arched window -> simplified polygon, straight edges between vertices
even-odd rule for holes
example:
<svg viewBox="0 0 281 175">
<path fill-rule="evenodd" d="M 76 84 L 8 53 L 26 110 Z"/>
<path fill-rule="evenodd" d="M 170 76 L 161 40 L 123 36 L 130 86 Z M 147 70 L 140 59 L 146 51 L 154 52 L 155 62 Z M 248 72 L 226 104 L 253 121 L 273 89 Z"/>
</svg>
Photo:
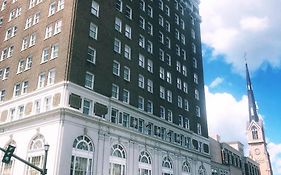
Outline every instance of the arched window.
<svg viewBox="0 0 281 175">
<path fill-rule="evenodd" d="M 45 140 L 43 135 L 39 134 L 32 139 L 28 148 L 27 158 L 29 162 L 33 164 L 38 167 L 43 167 L 44 153 L 44 148 Z M 40 175 L 40 172 L 28 166 L 27 169 L 27 175 Z"/>
<path fill-rule="evenodd" d="M 173 166 L 172 162 L 170 158 L 166 156 L 166 158 L 165 156 L 162 162 L 162 175 L 173 175 Z"/>
<path fill-rule="evenodd" d="M 198 175 L 206 175 L 206 171 L 204 166 L 202 165 L 201 165 L 198 170 Z"/>
<path fill-rule="evenodd" d="M 258 139 L 258 131 L 256 127 L 254 125 L 252 128 L 252 137 L 254 140 Z"/>
<path fill-rule="evenodd" d="M 13 169 L 15 161 L 14 158 L 11 158 L 11 160 L 9 164 L 3 163 L 2 162 L 0 174 L 3 175 L 8 175 L 13 174 Z M 6 150 L 8 146 L 11 145 L 16 147 L 16 145 L 15 140 L 14 142 L 13 140 L 9 142 L 5 147 Z M 4 156 L 4 153 L 3 154 Z"/>
<path fill-rule="evenodd" d="M 146 151 L 142 151 L 139 156 L 139 175 L 151 175 L 152 173 L 152 167 L 151 158 L 150 154 Z"/>
<path fill-rule="evenodd" d="M 84 135 L 76 138 L 73 143 L 72 153 L 71 162 L 70 174 L 73 175 L 88 175 L 92 174 L 93 170 L 93 163 L 94 151 L 94 147 L 92 142 L 90 138 Z"/>
<path fill-rule="evenodd" d="M 182 175 L 190 175 L 191 173 L 191 169 L 190 165 L 186 160 L 183 164 L 182 169 Z"/>
<path fill-rule="evenodd" d="M 111 149 L 110 164 L 110 168 L 109 175 L 125 175 L 126 173 L 126 154 L 125 150 L 123 146 L 119 144 L 114 144 Z"/>
</svg>

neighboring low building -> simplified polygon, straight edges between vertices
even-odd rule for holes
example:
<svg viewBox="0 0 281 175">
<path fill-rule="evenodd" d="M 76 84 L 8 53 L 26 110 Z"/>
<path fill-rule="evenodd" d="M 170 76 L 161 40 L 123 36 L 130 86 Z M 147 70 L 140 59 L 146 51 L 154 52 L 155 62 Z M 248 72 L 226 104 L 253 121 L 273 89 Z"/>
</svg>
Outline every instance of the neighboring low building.
<svg viewBox="0 0 281 175">
<path fill-rule="evenodd" d="M 217 135 L 215 139 L 210 137 L 210 145 L 211 161 L 212 175 L 258 175 L 260 174 L 259 169 L 259 164 L 253 160 L 249 158 L 244 155 L 243 146 L 244 145 L 239 142 L 230 142 L 228 143 L 224 142 L 220 142 L 220 139 Z"/>
</svg>

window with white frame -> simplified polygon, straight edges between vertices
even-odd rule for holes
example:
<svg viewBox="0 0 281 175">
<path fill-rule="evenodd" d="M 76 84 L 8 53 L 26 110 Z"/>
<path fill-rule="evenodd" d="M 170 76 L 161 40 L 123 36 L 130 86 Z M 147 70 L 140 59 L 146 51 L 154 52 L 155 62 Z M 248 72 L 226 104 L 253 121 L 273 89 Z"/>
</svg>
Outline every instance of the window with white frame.
<svg viewBox="0 0 281 175">
<path fill-rule="evenodd" d="M 153 102 L 149 100 L 147 102 L 147 112 L 152 114 L 153 112 Z"/>
<path fill-rule="evenodd" d="M 29 43 L 29 47 L 31 47 L 35 45 L 36 41 L 36 33 L 34 33 L 30 35 Z"/>
<path fill-rule="evenodd" d="M 5 98 L 6 92 L 7 91 L 3 89 L 1 90 L 0 91 L 0 102 L 3 102 Z"/>
<path fill-rule="evenodd" d="M 172 91 L 168 90 L 167 91 L 167 101 L 171 103 L 172 103 Z"/>
<path fill-rule="evenodd" d="M 143 48 L 145 48 L 145 39 L 143 35 L 140 35 L 139 38 L 139 46 Z"/>
<path fill-rule="evenodd" d="M 201 116 L 200 107 L 198 106 L 196 106 L 196 116 L 199 117 Z"/>
<path fill-rule="evenodd" d="M 201 124 L 197 123 L 197 134 L 201 135 L 202 133 L 201 128 Z"/>
<path fill-rule="evenodd" d="M 45 39 L 50 38 L 52 36 L 53 30 L 53 25 L 51 24 L 47 26 L 45 30 Z"/>
<path fill-rule="evenodd" d="M 125 25 L 125 36 L 130 39 L 131 39 L 131 35 L 132 31 L 131 33 L 131 27 L 129 25 Z"/>
<path fill-rule="evenodd" d="M 47 85 L 51 85 L 55 83 L 56 71 L 55 69 L 51 69 L 50 71 L 49 69 L 48 76 Z"/>
<path fill-rule="evenodd" d="M 129 104 L 130 98 L 130 93 L 127 89 L 123 89 L 123 100 L 122 98 L 123 102 L 124 102 Z"/>
<path fill-rule="evenodd" d="M 167 77 L 166 75 L 166 81 L 171 84 L 172 82 L 172 77 L 171 73 L 167 71 L 166 73 Z"/>
<path fill-rule="evenodd" d="M 143 67 L 144 69 L 145 65 L 145 59 L 143 55 L 141 54 L 139 54 L 139 66 Z"/>
<path fill-rule="evenodd" d="M 147 25 L 147 31 L 149 35 L 153 36 L 153 25 L 152 24 L 148 22 Z"/>
<path fill-rule="evenodd" d="M 188 85 L 185 81 L 183 84 L 183 91 L 186 93 L 188 93 Z"/>
<path fill-rule="evenodd" d="M 114 40 L 114 51 L 120 54 L 121 52 L 121 41 L 116 38 Z"/>
<path fill-rule="evenodd" d="M 22 59 L 20 60 L 19 61 L 17 70 L 17 74 L 18 74 L 24 71 L 25 65 L 25 61 L 26 60 Z"/>
<path fill-rule="evenodd" d="M 181 55 L 184 60 L 186 60 L 186 51 L 183 49 L 181 49 Z"/>
<path fill-rule="evenodd" d="M 139 160 L 138 169 L 139 175 L 152 175 L 152 162 L 150 154 L 146 151 L 142 151 L 139 156 Z"/>
<path fill-rule="evenodd" d="M 165 119 L 165 108 L 162 106 L 160 106 L 160 117 L 163 119 Z"/>
<path fill-rule="evenodd" d="M 26 59 L 26 61 L 25 70 L 29 70 L 31 68 L 32 64 L 32 55 L 29 55 Z"/>
<path fill-rule="evenodd" d="M 139 22 L 139 26 L 143 29 L 145 29 L 145 19 L 141 16 L 140 15 Z"/>
<path fill-rule="evenodd" d="M 147 70 L 152 73 L 153 73 L 153 61 L 149 59 L 147 61 Z"/>
<path fill-rule="evenodd" d="M 140 88 L 144 88 L 144 76 L 140 74 L 139 73 L 138 81 L 138 85 Z"/>
<path fill-rule="evenodd" d="M 192 49 L 193 53 L 196 53 L 196 46 L 193 42 L 192 44 Z"/>
<path fill-rule="evenodd" d="M 44 157 L 44 150 L 45 140 L 43 136 L 41 135 L 37 135 L 37 136 L 33 138 L 28 148 L 27 157 L 28 162 L 29 162 L 36 166 L 41 168 L 43 167 Z M 36 170 L 32 168 L 29 166 L 27 166 L 26 173 L 26 174 L 31 175 L 39 175 L 40 173 Z"/>
<path fill-rule="evenodd" d="M 116 17 L 115 20 L 115 30 L 116 30 L 121 33 L 122 31 L 122 23 L 121 19 Z"/>
<path fill-rule="evenodd" d="M 24 81 L 22 84 L 22 94 L 26 94 L 28 92 L 29 82 L 28 81 Z"/>
<path fill-rule="evenodd" d="M 130 60 L 131 58 L 131 47 L 129 47 L 129 46 L 125 44 L 124 51 L 124 57 Z"/>
<path fill-rule="evenodd" d="M 186 116 L 184 123 L 184 127 L 185 129 L 189 129 L 190 127 L 189 120 Z"/>
<path fill-rule="evenodd" d="M 49 7 L 49 11 L 48 15 L 50 16 L 55 14 L 56 10 L 56 2 L 54 2 L 50 4 Z"/>
<path fill-rule="evenodd" d="M 5 40 L 4 38 L 5 41 L 15 36 L 17 32 L 17 26 L 12 26 L 14 27 L 11 27 L 7 30 L 5 36 Z"/>
<path fill-rule="evenodd" d="M 96 1 L 92 1 L 91 9 L 91 13 L 98 17 L 99 17 L 99 5 Z"/>
<path fill-rule="evenodd" d="M 126 152 L 124 148 L 121 144 L 114 144 L 111 148 L 109 160 L 109 175 L 125 175 L 128 173 L 126 172 L 127 166 L 127 159 Z"/>
<path fill-rule="evenodd" d="M 187 99 L 184 99 L 184 110 L 189 111 L 189 103 Z"/>
<path fill-rule="evenodd" d="M 168 5 L 165 5 L 165 14 L 168 16 L 170 16 L 170 9 Z"/>
<path fill-rule="evenodd" d="M 93 89 L 94 87 L 94 75 L 89 72 L 86 72 L 85 77 L 85 86 L 86 88 Z"/>
<path fill-rule="evenodd" d="M 178 107 L 182 108 L 183 106 L 183 101 L 181 96 L 178 96 Z"/>
<path fill-rule="evenodd" d="M 165 60 L 165 58 L 164 51 L 161 49 L 159 49 L 159 59 L 163 61 Z"/>
<path fill-rule="evenodd" d="M 159 40 L 163 45 L 164 43 L 164 37 L 163 33 L 159 31 Z"/>
<path fill-rule="evenodd" d="M 119 76 L 120 74 L 120 63 L 114 60 L 113 63 L 113 74 Z"/>
<path fill-rule="evenodd" d="M 59 44 L 53 44 L 51 47 L 51 54 L 50 59 L 54 59 L 58 57 L 59 51 Z"/>
<path fill-rule="evenodd" d="M 187 76 L 187 69 L 185 65 L 183 65 L 182 68 L 182 72 L 184 76 Z"/>
<path fill-rule="evenodd" d="M 149 17 L 153 18 L 153 9 L 149 4 L 147 7 L 147 13 Z"/>
<path fill-rule="evenodd" d="M 167 112 L 167 119 L 169 122 L 173 122 L 173 115 L 172 111 L 168 109 Z"/>
<path fill-rule="evenodd" d="M 64 9 L 64 0 L 58 0 L 57 11 L 59 11 L 63 9 Z"/>
<path fill-rule="evenodd" d="M 49 57 L 49 48 L 45 48 L 42 50 L 41 63 L 44 63 L 48 61 Z"/>
<path fill-rule="evenodd" d="M 2 80 L 4 80 L 8 78 L 10 71 L 10 67 L 8 67 L 4 69 L 3 77 Z"/>
<path fill-rule="evenodd" d="M 125 12 L 125 16 L 130 19 L 132 19 L 132 8 L 127 5 L 126 4 Z"/>
<path fill-rule="evenodd" d="M 96 51 L 93 47 L 89 46 L 88 46 L 87 61 L 91 62 L 91 63 L 95 64 L 96 60 Z"/>
<path fill-rule="evenodd" d="M 45 97 L 44 100 L 43 107 L 44 111 L 49 111 L 51 108 L 51 97 L 49 96 L 47 97 Z"/>
<path fill-rule="evenodd" d="M 183 122 L 184 124 L 183 118 L 182 114 L 181 116 L 180 114 L 178 117 L 178 123 L 180 127 L 183 127 Z"/>
<path fill-rule="evenodd" d="M 152 54 L 153 52 L 153 43 L 152 42 L 148 40 L 147 43 L 147 51 Z"/>
<path fill-rule="evenodd" d="M 170 23 L 167 21 L 165 21 L 165 27 L 166 31 L 170 32 Z"/>
<path fill-rule="evenodd" d="M 22 44 L 21 51 L 26 50 L 28 47 L 28 43 L 29 37 L 24 37 L 22 41 Z"/>
<path fill-rule="evenodd" d="M 173 165 L 170 157 L 166 156 L 163 158 L 162 165 L 162 175 L 173 175 Z"/>
<path fill-rule="evenodd" d="M 198 76 L 195 72 L 194 75 L 194 83 L 198 84 Z"/>
<path fill-rule="evenodd" d="M 144 110 L 144 98 L 140 96 L 138 96 L 138 109 Z"/>
<path fill-rule="evenodd" d="M 199 100 L 199 92 L 196 88 L 195 91 L 195 99 Z"/>
<path fill-rule="evenodd" d="M 17 107 L 17 115 L 18 119 L 21 119 L 24 115 L 24 107 L 25 106 L 21 105 Z"/>
<path fill-rule="evenodd" d="M 112 98 L 119 99 L 119 86 L 115 85 L 117 84 L 112 84 Z"/>
<path fill-rule="evenodd" d="M 31 27 L 32 25 L 32 23 L 33 17 L 31 16 L 26 19 L 25 28 L 23 29 L 27 29 Z"/>
<path fill-rule="evenodd" d="M 165 80 L 165 72 L 164 68 L 160 67 L 159 71 L 159 75 L 161 79 Z"/>
<path fill-rule="evenodd" d="M 122 0 L 116 0 L 116 2 L 115 6 L 118 11 L 122 12 L 123 8 L 123 4 Z"/>
<path fill-rule="evenodd" d="M 83 112 L 82 110 L 83 114 L 89 115 L 92 115 L 92 101 L 88 99 L 83 99 Z"/>
<path fill-rule="evenodd" d="M 166 37 L 165 42 L 166 46 L 169 48 L 171 48 L 171 41 L 169 37 Z"/>
<path fill-rule="evenodd" d="M 165 88 L 161 86 L 160 87 L 160 98 L 165 99 Z"/>
<path fill-rule="evenodd" d="M 71 175 L 86 174 L 92 174 L 93 172 L 93 167 L 94 151 L 94 147 L 93 143 L 89 137 L 85 135 L 81 135 L 76 138 L 73 143 L 72 150 L 71 162 L 70 173 Z"/>
<path fill-rule="evenodd" d="M 98 26 L 91 22 L 90 24 L 89 35 L 90 37 L 96 40 L 97 40 L 98 30 Z"/>
<path fill-rule="evenodd" d="M 41 112 L 41 100 L 39 99 L 38 101 L 37 99 L 34 103 L 34 113 L 37 114 Z"/>
<path fill-rule="evenodd" d="M 197 59 L 195 58 L 193 58 L 193 67 L 196 68 L 197 68 L 198 64 L 197 63 Z"/>
<path fill-rule="evenodd" d="M 21 95 L 21 85 L 22 84 L 18 83 L 14 85 L 14 96 L 16 97 L 20 95 Z"/>
<path fill-rule="evenodd" d="M 182 88 L 182 83 L 180 78 L 177 78 L 177 88 L 180 89 Z"/>
<path fill-rule="evenodd" d="M 153 93 L 153 81 L 149 79 L 147 81 L 147 88 L 148 92 Z"/>
<path fill-rule="evenodd" d="M 61 32 L 62 28 L 62 20 L 59 20 L 55 22 L 54 29 L 54 34 L 53 35 L 59 34 Z"/>
<path fill-rule="evenodd" d="M 130 81 L 130 68 L 125 66 L 124 69 L 124 73 L 123 78 L 128 81 Z"/>
<path fill-rule="evenodd" d="M 159 0 L 159 4 L 158 4 L 160 9 L 163 10 L 164 8 L 163 1 L 161 0 Z"/>
</svg>

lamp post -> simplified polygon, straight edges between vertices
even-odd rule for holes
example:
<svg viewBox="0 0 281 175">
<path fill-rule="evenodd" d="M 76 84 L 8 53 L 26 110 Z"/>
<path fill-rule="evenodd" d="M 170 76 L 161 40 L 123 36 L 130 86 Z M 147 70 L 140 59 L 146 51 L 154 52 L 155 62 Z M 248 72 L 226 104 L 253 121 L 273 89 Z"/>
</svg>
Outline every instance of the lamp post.
<svg viewBox="0 0 281 175">
<path fill-rule="evenodd" d="M 43 168 L 41 174 L 44 175 L 48 174 L 47 173 L 46 164 L 47 164 L 47 160 L 48 152 L 50 145 L 46 144 L 44 146 L 45 156 L 44 157 L 44 161 Z"/>
</svg>

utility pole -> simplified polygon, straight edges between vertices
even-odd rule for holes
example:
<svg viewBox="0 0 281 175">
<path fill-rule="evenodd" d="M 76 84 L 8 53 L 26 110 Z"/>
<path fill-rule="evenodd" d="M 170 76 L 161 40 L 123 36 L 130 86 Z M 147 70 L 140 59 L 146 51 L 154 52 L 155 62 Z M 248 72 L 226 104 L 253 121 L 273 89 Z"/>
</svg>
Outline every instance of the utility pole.
<svg viewBox="0 0 281 175">
<path fill-rule="evenodd" d="M 0 147 L 0 150 L 4 152 L 5 153 L 3 158 L 2 161 L 4 163 L 8 164 L 10 161 L 11 157 L 13 157 L 18 160 L 29 166 L 33 168 L 41 173 L 41 175 L 47 175 L 47 171 L 46 167 L 47 163 L 47 158 L 48 154 L 49 146 L 47 143 L 46 145 L 44 145 L 45 156 L 44 157 L 43 168 L 38 167 L 23 159 L 14 154 L 13 153 L 15 149 L 15 147 L 11 145 L 10 144 L 6 150 Z"/>
</svg>

